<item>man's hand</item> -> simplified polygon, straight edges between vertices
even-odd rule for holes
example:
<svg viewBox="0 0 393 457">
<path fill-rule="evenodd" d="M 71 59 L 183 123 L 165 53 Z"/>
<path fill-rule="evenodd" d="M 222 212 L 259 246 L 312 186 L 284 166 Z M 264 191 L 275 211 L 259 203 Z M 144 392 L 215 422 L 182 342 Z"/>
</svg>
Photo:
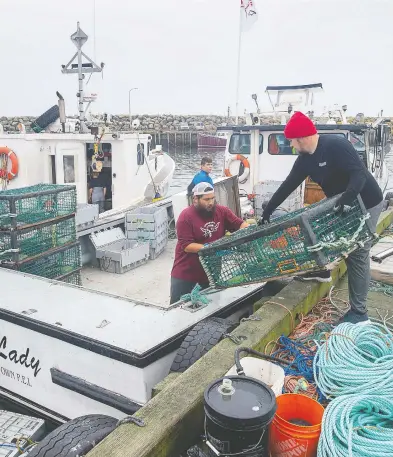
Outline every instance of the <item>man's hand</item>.
<svg viewBox="0 0 393 457">
<path fill-rule="evenodd" d="M 259 226 L 267 224 L 271 223 L 270 222 L 270 214 L 264 212 L 262 215 L 262 217 L 258 220 L 258 224 Z"/>
<path fill-rule="evenodd" d="M 333 209 L 333 211 L 339 215 L 342 215 L 347 213 L 351 210 L 351 206 L 345 204 L 345 203 L 341 197 L 337 202 Z"/>
</svg>

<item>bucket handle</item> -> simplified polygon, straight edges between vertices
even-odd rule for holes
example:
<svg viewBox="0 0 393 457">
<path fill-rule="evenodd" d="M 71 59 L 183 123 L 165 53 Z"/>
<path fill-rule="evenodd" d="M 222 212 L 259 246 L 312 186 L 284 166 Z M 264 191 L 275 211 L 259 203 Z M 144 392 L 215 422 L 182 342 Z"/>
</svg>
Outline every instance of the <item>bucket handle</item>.
<svg viewBox="0 0 393 457">
<path fill-rule="evenodd" d="M 240 361 L 240 355 L 243 351 L 249 354 L 254 355 L 263 359 L 277 363 L 288 366 L 292 364 L 283 359 L 270 356 L 262 353 L 250 348 L 246 347 L 241 347 L 236 349 L 234 356 L 235 359 L 236 371 L 239 376 L 245 376 L 245 373 Z"/>
<path fill-rule="evenodd" d="M 206 415 L 205 417 L 204 424 L 205 438 L 205 442 L 206 444 L 218 457 L 223 456 L 228 457 L 237 456 L 241 456 L 247 454 L 248 454 L 256 449 L 261 443 L 265 434 L 266 430 L 267 429 L 264 429 L 260 438 L 254 447 L 248 449 L 237 453 L 224 453 L 224 454 L 217 450 L 212 443 L 210 443 L 207 437 L 206 420 Z"/>
</svg>

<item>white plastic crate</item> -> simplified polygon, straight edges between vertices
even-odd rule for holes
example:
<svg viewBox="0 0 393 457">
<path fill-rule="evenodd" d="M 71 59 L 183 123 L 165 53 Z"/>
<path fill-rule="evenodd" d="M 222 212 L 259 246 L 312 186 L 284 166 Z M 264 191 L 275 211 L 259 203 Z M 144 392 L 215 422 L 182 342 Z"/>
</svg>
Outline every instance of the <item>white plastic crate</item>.
<svg viewBox="0 0 393 457">
<path fill-rule="evenodd" d="M 268 202 L 273 195 L 283 182 L 270 180 L 266 180 L 260 182 L 254 186 L 255 200 L 254 207 L 255 211 L 255 215 L 258 217 L 262 216 L 263 211 L 262 206 L 264 202 Z M 303 207 L 302 194 L 302 189 L 300 185 L 279 207 L 291 212 Z"/>
<path fill-rule="evenodd" d="M 149 256 L 151 260 L 153 260 L 158 257 L 158 256 L 165 248 L 168 242 L 168 227 L 166 230 L 159 233 L 150 232 L 146 231 L 127 231 L 127 239 L 135 241 L 139 240 L 140 241 L 145 241 L 149 242 L 150 248 L 149 252 L 150 252 Z"/>
<path fill-rule="evenodd" d="M 44 436 L 45 428 L 45 424 L 44 420 L 31 417 L 3 410 L 0 410 L 0 440 L 2 445 L 0 448 L 0 457 L 15 457 L 21 455 L 16 444 L 17 443 L 22 450 L 29 445 L 28 438 L 32 441 L 38 441 Z"/>
<path fill-rule="evenodd" d="M 168 242 L 168 226 L 166 222 L 163 228 L 158 232 L 143 230 L 130 230 L 126 232 L 126 238 L 130 240 L 138 241 L 148 241 L 150 245 L 149 256 L 151 260 L 154 260 L 165 248 Z"/>
<path fill-rule="evenodd" d="M 162 208 L 158 207 L 141 207 L 126 213 L 125 220 L 126 227 L 126 231 L 140 230 L 156 232 L 162 231 L 168 223 L 167 211 L 165 207 Z"/>
<path fill-rule="evenodd" d="M 89 236 L 96 249 L 96 257 L 99 262 L 101 270 L 113 273 L 121 274 L 133 269 L 142 264 L 147 262 L 149 255 L 150 242 L 127 240 L 123 232 L 119 226 L 115 228 L 93 233 Z"/>
</svg>

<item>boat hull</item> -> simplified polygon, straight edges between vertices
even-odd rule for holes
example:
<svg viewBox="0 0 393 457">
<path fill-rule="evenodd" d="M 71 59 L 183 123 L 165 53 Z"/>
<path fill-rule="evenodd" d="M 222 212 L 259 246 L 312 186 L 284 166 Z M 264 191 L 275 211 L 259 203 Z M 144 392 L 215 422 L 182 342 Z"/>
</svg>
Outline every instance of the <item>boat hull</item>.
<svg viewBox="0 0 393 457">
<path fill-rule="evenodd" d="M 202 134 L 198 134 L 197 145 L 198 143 L 198 148 L 204 148 L 225 149 L 227 142 L 227 138 L 213 135 Z"/>
</svg>

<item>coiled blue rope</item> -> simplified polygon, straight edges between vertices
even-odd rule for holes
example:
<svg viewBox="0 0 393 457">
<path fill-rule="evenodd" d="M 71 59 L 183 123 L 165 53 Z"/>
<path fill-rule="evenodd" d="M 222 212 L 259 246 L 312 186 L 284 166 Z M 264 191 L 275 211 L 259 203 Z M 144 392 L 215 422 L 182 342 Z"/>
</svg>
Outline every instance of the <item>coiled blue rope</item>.
<svg viewBox="0 0 393 457">
<path fill-rule="evenodd" d="M 304 377 L 309 383 L 315 384 L 313 368 L 313 361 L 315 353 L 316 352 L 311 349 L 297 340 L 291 339 L 285 336 L 281 336 L 278 341 L 280 348 L 271 355 L 275 357 L 285 359 L 292 360 L 291 364 L 283 367 L 286 376 L 292 375 Z M 323 402 L 324 397 L 317 387 L 318 400 Z"/>
<path fill-rule="evenodd" d="M 393 398 L 386 396 L 359 394 L 338 397 L 329 404 L 325 411 L 322 423 L 322 430 L 318 446 L 317 457 L 372 457 L 393 456 Z"/>
<path fill-rule="evenodd" d="M 319 347 L 313 362 L 313 370 L 316 383 L 321 392 L 328 398 L 334 398 L 342 395 L 361 394 L 365 392 L 369 394 L 381 394 L 393 397 L 393 335 L 386 326 L 381 324 L 357 325 L 343 323 L 335 328 L 326 342 Z"/>
</svg>

